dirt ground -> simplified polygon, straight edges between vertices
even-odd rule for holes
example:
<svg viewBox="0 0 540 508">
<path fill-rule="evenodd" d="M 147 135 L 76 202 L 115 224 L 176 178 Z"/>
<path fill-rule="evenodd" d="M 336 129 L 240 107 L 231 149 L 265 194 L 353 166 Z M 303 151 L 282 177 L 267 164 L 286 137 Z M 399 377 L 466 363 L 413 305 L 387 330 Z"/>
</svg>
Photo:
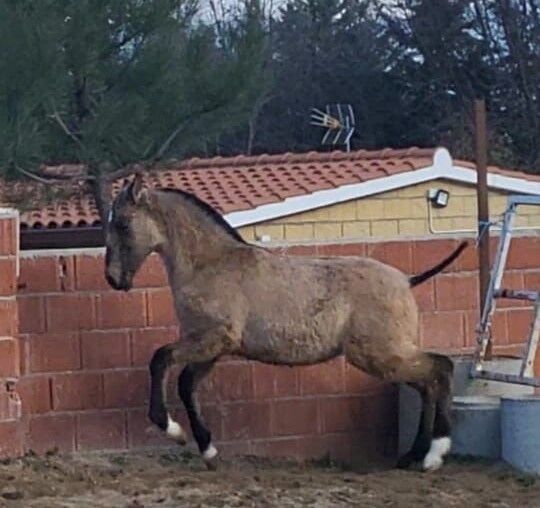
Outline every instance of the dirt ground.
<svg viewBox="0 0 540 508">
<path fill-rule="evenodd" d="M 44 457 L 30 456 L 0 464 L 0 507 L 18 508 L 37 507 L 43 508 L 72 507 L 82 508 L 201 507 L 325 507 L 438 507 L 490 507 L 505 508 L 540 507 L 540 479 L 514 472 L 502 464 L 450 460 L 441 472 L 426 474 L 415 471 L 386 470 L 364 474 L 325 463 L 302 465 L 285 462 L 246 458 L 221 462 L 219 471 L 207 472 L 199 458 L 186 452 L 172 453 L 160 451 L 134 453 L 92 454 L 70 457 L 51 455 Z"/>
</svg>

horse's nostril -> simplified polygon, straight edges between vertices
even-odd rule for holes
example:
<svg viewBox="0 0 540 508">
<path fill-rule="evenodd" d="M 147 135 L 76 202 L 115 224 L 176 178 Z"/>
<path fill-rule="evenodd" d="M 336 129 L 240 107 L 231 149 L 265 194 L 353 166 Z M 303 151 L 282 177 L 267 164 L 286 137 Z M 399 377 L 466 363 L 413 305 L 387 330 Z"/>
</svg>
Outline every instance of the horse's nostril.
<svg viewBox="0 0 540 508">
<path fill-rule="evenodd" d="M 107 274 L 106 272 L 105 277 L 110 286 L 114 288 L 114 289 L 118 289 L 118 284 L 116 280 L 108 273 Z"/>
</svg>

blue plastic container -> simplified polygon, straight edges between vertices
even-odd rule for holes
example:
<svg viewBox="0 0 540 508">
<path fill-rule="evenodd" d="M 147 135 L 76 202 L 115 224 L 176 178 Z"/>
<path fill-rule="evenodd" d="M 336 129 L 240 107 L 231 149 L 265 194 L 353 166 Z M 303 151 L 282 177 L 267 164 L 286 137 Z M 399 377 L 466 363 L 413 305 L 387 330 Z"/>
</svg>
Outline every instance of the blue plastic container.
<svg viewBox="0 0 540 508">
<path fill-rule="evenodd" d="M 522 396 L 511 396 L 503 397 L 501 401 L 501 428 L 502 458 L 511 465 L 522 471 L 540 475 L 540 395 L 524 395 Z"/>
</svg>

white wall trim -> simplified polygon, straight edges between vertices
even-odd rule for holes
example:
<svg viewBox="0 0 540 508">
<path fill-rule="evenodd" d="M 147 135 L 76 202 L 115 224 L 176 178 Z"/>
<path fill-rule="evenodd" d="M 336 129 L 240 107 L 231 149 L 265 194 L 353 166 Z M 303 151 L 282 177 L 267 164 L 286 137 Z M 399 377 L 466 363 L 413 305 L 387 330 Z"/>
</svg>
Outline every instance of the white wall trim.
<svg viewBox="0 0 540 508">
<path fill-rule="evenodd" d="M 235 228 L 259 223 L 347 201 L 390 191 L 434 180 L 444 179 L 461 183 L 476 184 L 476 170 L 452 164 L 452 159 L 447 149 L 440 148 L 435 152 L 432 165 L 424 168 L 409 171 L 356 184 L 345 185 L 337 188 L 318 191 L 310 194 L 287 198 L 281 202 L 264 205 L 249 210 L 229 213 L 223 217 Z M 489 188 L 515 193 L 540 195 L 540 182 L 534 182 L 519 178 L 490 173 L 488 177 L 488 184 Z"/>
<path fill-rule="evenodd" d="M 337 188 L 318 191 L 310 194 L 287 198 L 282 202 L 263 205 L 250 210 L 228 213 L 224 218 L 235 228 L 265 221 L 310 210 L 359 198 L 389 191 L 443 177 L 435 166 L 430 167 L 380 178 L 356 184 L 345 185 Z"/>
</svg>

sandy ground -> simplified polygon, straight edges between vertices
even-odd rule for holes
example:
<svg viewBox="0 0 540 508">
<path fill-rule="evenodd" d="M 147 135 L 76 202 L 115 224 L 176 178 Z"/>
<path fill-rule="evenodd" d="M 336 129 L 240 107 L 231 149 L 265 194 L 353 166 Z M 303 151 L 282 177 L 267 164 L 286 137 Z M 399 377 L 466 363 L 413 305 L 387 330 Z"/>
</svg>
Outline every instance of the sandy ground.
<svg viewBox="0 0 540 508">
<path fill-rule="evenodd" d="M 412 471 L 387 470 L 364 474 L 327 464 L 300 465 L 287 462 L 245 458 L 240 460 L 221 462 L 219 471 L 207 472 L 199 458 L 185 452 L 174 453 L 154 451 L 122 454 L 92 454 L 70 457 L 51 455 L 44 457 L 30 456 L 0 464 L 0 507 L 18 508 L 35 507 L 46 508 L 69 507 L 85 508 L 198 507 L 338 507 L 455 507 L 540 508 L 540 479 L 514 472 L 504 465 L 452 460 L 440 472 L 428 474 Z"/>
</svg>

